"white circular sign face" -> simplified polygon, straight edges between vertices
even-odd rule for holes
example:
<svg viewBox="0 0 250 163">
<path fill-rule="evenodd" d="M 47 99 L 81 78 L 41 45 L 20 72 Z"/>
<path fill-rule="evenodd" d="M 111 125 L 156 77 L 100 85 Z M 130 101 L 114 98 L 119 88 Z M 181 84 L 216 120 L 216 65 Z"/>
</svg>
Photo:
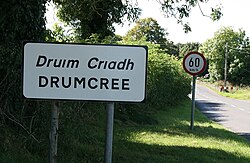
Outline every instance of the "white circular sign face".
<svg viewBox="0 0 250 163">
<path fill-rule="evenodd" d="M 206 66 L 206 60 L 202 54 L 198 52 L 191 52 L 189 53 L 184 57 L 183 62 L 183 67 L 186 72 L 192 75 L 196 75 L 200 74 L 205 70 Z"/>
</svg>

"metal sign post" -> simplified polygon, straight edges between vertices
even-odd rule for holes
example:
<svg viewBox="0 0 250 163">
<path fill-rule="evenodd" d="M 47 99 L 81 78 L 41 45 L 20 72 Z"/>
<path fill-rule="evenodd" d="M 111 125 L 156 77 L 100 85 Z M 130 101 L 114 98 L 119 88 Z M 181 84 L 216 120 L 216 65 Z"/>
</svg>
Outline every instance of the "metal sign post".
<svg viewBox="0 0 250 163">
<path fill-rule="evenodd" d="M 58 135 L 58 131 L 59 115 L 60 107 L 59 102 L 57 102 L 53 101 L 52 104 L 53 104 L 52 109 L 51 119 L 51 123 L 50 140 L 50 148 L 49 163 L 56 163 L 57 161 L 57 147 Z"/>
<path fill-rule="evenodd" d="M 106 126 L 106 137 L 105 154 L 105 163 L 111 163 L 112 161 L 112 149 L 113 135 L 113 131 L 114 115 L 114 102 L 110 102 L 112 103 L 107 103 L 106 106 L 107 121 Z"/>
<path fill-rule="evenodd" d="M 194 120 L 195 106 L 195 93 L 196 81 L 196 77 L 197 76 L 193 75 L 192 88 L 192 102 L 191 117 L 191 122 L 190 127 L 192 131 L 194 128 Z"/>
<path fill-rule="evenodd" d="M 192 131 L 194 128 L 194 121 L 195 103 L 195 93 L 196 79 L 196 75 L 198 75 L 202 73 L 205 70 L 206 66 L 206 60 L 204 56 L 201 53 L 197 52 L 190 52 L 184 57 L 183 62 L 183 67 L 186 72 L 193 76 L 192 87 L 192 99 L 191 116 L 191 120 L 190 127 Z"/>
</svg>

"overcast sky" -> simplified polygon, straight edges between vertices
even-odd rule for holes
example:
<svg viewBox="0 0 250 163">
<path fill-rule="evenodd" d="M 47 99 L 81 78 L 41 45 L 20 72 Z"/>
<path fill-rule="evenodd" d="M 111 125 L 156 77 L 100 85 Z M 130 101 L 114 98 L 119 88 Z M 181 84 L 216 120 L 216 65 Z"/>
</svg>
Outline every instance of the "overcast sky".
<svg viewBox="0 0 250 163">
<path fill-rule="evenodd" d="M 204 13 L 208 15 L 211 13 L 211 7 L 215 7 L 221 4 L 222 8 L 223 16 L 218 22 L 214 22 L 210 19 L 206 17 L 202 16 L 202 15 L 198 7 L 192 9 L 190 16 L 187 20 L 189 22 L 192 29 L 192 32 L 185 34 L 181 25 L 176 23 L 176 20 L 173 18 L 166 18 L 161 11 L 160 6 L 155 0 L 138 0 L 139 6 L 143 9 L 141 18 L 151 17 L 157 20 L 160 26 L 166 29 L 169 34 L 168 38 L 176 43 L 181 42 L 183 43 L 188 42 L 199 42 L 201 43 L 208 39 L 213 37 L 215 31 L 219 29 L 224 26 L 229 26 L 233 27 L 237 32 L 240 27 L 247 32 L 247 36 L 250 36 L 250 0 L 210 0 L 209 3 L 201 4 L 201 7 Z M 126 34 L 127 31 L 132 28 L 132 26 L 124 25 L 123 27 L 119 26 L 116 26 L 116 33 L 122 35 Z"/>
</svg>

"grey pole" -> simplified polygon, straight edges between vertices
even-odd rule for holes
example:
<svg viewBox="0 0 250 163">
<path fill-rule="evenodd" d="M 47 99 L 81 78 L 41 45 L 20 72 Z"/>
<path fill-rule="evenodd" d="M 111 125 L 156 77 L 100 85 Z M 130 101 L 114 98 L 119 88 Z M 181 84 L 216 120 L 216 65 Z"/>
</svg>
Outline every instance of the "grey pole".
<svg viewBox="0 0 250 163">
<path fill-rule="evenodd" d="M 191 116 L 191 126 L 190 127 L 192 131 L 194 128 L 194 120 L 195 106 L 195 93 L 196 81 L 196 77 L 197 76 L 193 75 L 192 88 L 192 101 Z"/>
<path fill-rule="evenodd" d="M 57 147 L 58 133 L 58 129 L 59 115 L 60 107 L 59 102 L 53 101 L 52 104 L 53 104 L 52 109 L 51 120 L 51 124 L 50 141 L 50 149 L 49 162 L 52 163 L 56 163 L 57 161 Z"/>
<path fill-rule="evenodd" d="M 113 131 L 114 115 L 114 102 L 109 102 L 111 103 L 107 103 L 106 108 L 107 115 L 106 132 L 106 137 L 105 154 L 105 163 L 112 163 L 112 149 L 113 135 Z"/>
<path fill-rule="evenodd" d="M 226 43 L 226 48 L 225 55 L 225 59 L 224 72 L 224 89 L 222 90 L 226 91 L 227 77 L 227 65 L 228 51 L 228 43 Z"/>
</svg>

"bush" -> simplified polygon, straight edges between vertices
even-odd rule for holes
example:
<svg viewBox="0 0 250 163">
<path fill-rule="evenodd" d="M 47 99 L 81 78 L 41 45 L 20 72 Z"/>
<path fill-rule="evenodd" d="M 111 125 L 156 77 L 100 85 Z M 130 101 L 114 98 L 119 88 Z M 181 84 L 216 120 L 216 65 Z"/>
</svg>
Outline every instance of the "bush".
<svg viewBox="0 0 250 163">
<path fill-rule="evenodd" d="M 178 103 L 182 100 L 185 99 L 190 92 L 190 85 L 191 79 L 187 73 L 183 70 L 181 61 L 172 55 L 166 54 L 160 49 L 160 45 L 156 44 L 152 44 L 142 40 L 141 41 L 131 42 L 125 42 L 128 44 L 143 45 L 147 45 L 149 50 L 148 53 L 148 62 L 147 85 L 147 105 L 152 106 L 152 105 L 160 107 L 167 105 L 173 105 Z"/>
<path fill-rule="evenodd" d="M 158 54 L 154 53 L 153 54 L 149 54 L 148 63 L 148 88 L 147 90 L 148 100 L 151 106 L 152 105 L 161 107 L 165 105 L 172 105 L 176 104 L 187 97 L 187 96 L 190 92 L 190 80 L 189 76 L 185 73 L 181 66 L 181 63 L 174 57 L 167 54 L 158 53 Z"/>
</svg>

